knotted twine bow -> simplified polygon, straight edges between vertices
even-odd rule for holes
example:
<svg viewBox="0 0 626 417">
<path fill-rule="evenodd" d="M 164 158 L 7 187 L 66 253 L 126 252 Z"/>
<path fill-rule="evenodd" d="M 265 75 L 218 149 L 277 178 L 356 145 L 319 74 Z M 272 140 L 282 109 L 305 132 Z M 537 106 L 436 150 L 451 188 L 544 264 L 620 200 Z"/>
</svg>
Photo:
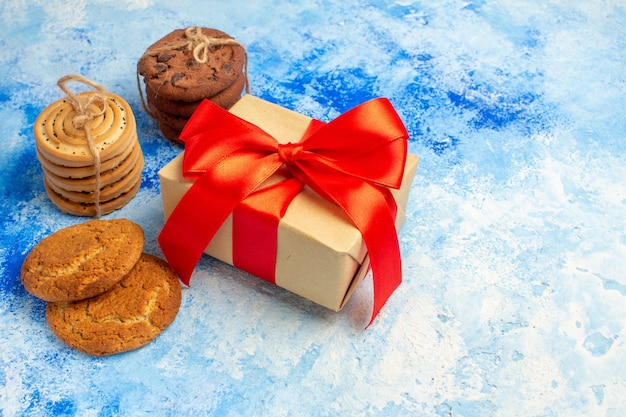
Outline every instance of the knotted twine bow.
<svg viewBox="0 0 626 417">
<path fill-rule="evenodd" d="M 209 58 L 210 48 L 214 46 L 233 45 L 241 47 L 244 52 L 244 65 L 243 72 L 246 79 L 245 83 L 246 87 L 246 92 L 249 92 L 247 64 L 247 51 L 244 45 L 234 39 L 230 38 L 209 37 L 203 33 L 201 28 L 197 26 L 186 28 L 185 35 L 188 40 L 186 46 L 188 50 L 192 51 L 193 56 L 196 61 L 201 64 L 207 63 Z"/>
<path fill-rule="evenodd" d="M 374 287 L 374 304 L 370 324 L 401 281 L 401 261 L 395 225 L 396 205 L 389 188 L 400 189 L 406 160 L 408 135 L 399 117 L 388 100 L 382 98 L 369 101 L 345 113 L 327 124 L 315 121 L 300 142 L 282 144 L 260 128 L 232 114 L 207 100 L 203 101 L 186 125 L 180 136 L 185 145 L 183 164 L 183 177 L 196 180 L 170 215 L 158 239 L 165 257 L 184 283 L 188 284 L 193 270 L 204 250 L 226 218 L 244 199 L 255 196 L 255 190 L 281 167 L 286 166 L 294 179 L 309 186 L 322 197 L 341 207 L 361 233 L 370 256 Z"/>
<path fill-rule="evenodd" d="M 75 113 L 71 121 L 73 128 L 84 131 L 86 141 L 93 159 L 95 174 L 94 196 L 95 212 L 96 219 L 101 216 L 100 198 L 101 188 L 101 160 L 99 152 L 91 133 L 91 122 L 97 117 L 104 114 L 108 107 L 108 105 L 104 87 L 80 75 L 67 75 L 59 79 L 57 84 L 67 97 L 66 99 L 73 108 Z M 77 81 L 94 88 L 94 91 L 77 95 L 73 94 L 66 85 L 70 81 Z M 94 105 L 98 110 L 94 111 Z M 59 140 L 52 136 L 53 140 Z"/>
</svg>

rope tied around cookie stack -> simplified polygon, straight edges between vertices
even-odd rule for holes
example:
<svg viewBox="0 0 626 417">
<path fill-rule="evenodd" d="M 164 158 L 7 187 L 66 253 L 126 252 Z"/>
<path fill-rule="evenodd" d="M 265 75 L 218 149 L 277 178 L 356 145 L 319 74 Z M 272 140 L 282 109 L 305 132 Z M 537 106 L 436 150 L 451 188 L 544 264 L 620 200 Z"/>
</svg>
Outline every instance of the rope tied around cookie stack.
<svg viewBox="0 0 626 417">
<path fill-rule="evenodd" d="M 226 38 L 210 37 L 204 34 L 200 26 L 194 26 L 186 29 L 185 34 L 188 40 L 186 45 L 187 49 L 191 51 L 196 62 L 203 64 L 208 62 L 210 48 L 216 46 L 233 45 L 241 47 L 244 52 L 244 64 L 243 73 L 246 80 L 245 83 L 246 93 L 249 93 L 249 89 L 247 69 L 247 51 L 244 45 L 232 38 Z"/>
<path fill-rule="evenodd" d="M 243 72 L 246 94 L 250 94 L 250 89 L 248 73 L 248 53 L 246 47 L 240 42 L 232 38 L 211 37 L 204 34 L 200 26 L 192 26 L 185 29 L 185 39 L 176 42 L 172 42 L 158 48 L 152 48 L 145 51 L 143 55 L 139 58 L 139 62 L 149 56 L 157 56 L 164 52 L 182 49 L 186 49 L 191 52 L 194 59 L 198 64 L 205 64 L 209 61 L 210 49 L 213 47 L 228 46 L 237 46 L 242 48 L 244 57 L 243 62 Z M 139 70 L 137 72 L 137 85 L 139 90 L 142 106 L 148 115 L 154 116 L 145 101 L 144 94 L 141 86 Z"/>
<path fill-rule="evenodd" d="M 200 64 L 207 64 L 211 47 L 226 46 L 237 46 L 241 47 L 244 53 L 243 73 L 245 80 L 245 85 L 246 93 L 249 93 L 248 70 L 248 55 L 246 47 L 243 44 L 232 38 L 209 37 L 202 32 L 202 28 L 198 26 L 193 26 L 185 29 L 185 39 L 175 42 L 170 43 L 161 48 L 148 49 L 139 60 L 146 56 L 157 56 L 163 52 L 184 48 L 192 52 L 194 60 Z"/>
<path fill-rule="evenodd" d="M 84 132 L 87 143 L 92 156 L 95 170 L 94 203 L 96 212 L 94 217 L 99 218 L 101 215 L 100 198 L 101 180 L 101 160 L 99 151 L 93 138 L 91 132 L 91 122 L 97 117 L 105 113 L 108 106 L 104 87 L 80 75 L 67 75 L 59 79 L 57 83 L 58 87 L 67 95 L 67 100 L 74 109 L 75 114 L 71 120 L 73 127 Z M 79 95 L 73 94 L 66 84 L 70 81 L 75 81 L 80 82 L 94 88 L 95 91 L 90 92 Z M 99 110 L 95 112 L 92 110 L 95 105 Z"/>
</svg>

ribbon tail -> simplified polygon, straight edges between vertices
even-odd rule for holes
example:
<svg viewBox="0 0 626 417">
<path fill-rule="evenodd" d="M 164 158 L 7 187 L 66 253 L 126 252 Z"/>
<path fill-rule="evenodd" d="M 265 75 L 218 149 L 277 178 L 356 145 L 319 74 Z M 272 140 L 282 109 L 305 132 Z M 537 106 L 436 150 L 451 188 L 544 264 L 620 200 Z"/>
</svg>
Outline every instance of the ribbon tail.
<svg viewBox="0 0 626 417">
<path fill-rule="evenodd" d="M 308 184 L 319 194 L 341 207 L 361 233 L 369 254 L 373 280 L 374 292 L 374 299 L 372 315 L 368 327 L 373 322 L 391 295 L 402 282 L 402 269 L 400 251 L 395 222 L 395 218 L 397 211 L 397 205 L 389 189 L 352 177 L 344 178 L 339 182 L 332 175 L 324 175 L 319 167 L 297 165 L 300 172 L 309 179 Z"/>
<path fill-rule="evenodd" d="M 225 206 L 221 210 L 213 205 L 215 198 L 211 191 L 213 187 L 208 175 L 202 175 L 194 184 L 183 197 L 167 220 L 158 237 L 158 242 L 167 261 L 185 285 L 189 285 L 191 275 L 204 250 L 230 212 Z"/>
<path fill-rule="evenodd" d="M 189 285 L 191 275 L 202 254 L 222 224 L 239 203 L 243 200 L 280 167 L 281 163 L 275 157 L 274 160 L 253 155 L 243 155 L 223 163 L 216 169 L 200 176 L 179 202 L 167 220 L 158 238 L 159 244 L 166 259 L 185 285 Z M 235 171 L 235 164 L 246 169 Z M 241 172 L 240 176 L 232 176 L 232 172 Z"/>
<path fill-rule="evenodd" d="M 402 281 L 402 270 L 400 249 L 395 222 L 397 211 L 397 205 L 391 193 L 387 188 L 379 190 L 386 201 L 387 212 L 383 209 L 374 219 L 376 231 L 369 232 L 374 236 L 363 236 L 369 253 L 373 280 L 374 294 L 374 302 L 372 315 L 368 326 L 372 324 L 379 312 Z"/>
</svg>

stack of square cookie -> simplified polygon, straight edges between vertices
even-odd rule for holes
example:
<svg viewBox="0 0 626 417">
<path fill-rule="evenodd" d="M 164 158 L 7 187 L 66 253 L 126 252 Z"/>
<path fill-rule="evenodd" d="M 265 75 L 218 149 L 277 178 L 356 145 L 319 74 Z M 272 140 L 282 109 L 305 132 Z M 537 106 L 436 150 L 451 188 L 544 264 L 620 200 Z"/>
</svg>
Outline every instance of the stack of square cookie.
<svg viewBox="0 0 626 417">
<path fill-rule="evenodd" d="M 75 122 L 77 113 L 71 101 L 66 98 L 51 104 L 37 118 L 34 127 L 37 155 L 44 172 L 44 186 L 49 197 L 63 212 L 80 216 L 104 215 L 122 207 L 135 196 L 140 186 L 144 161 L 137 135 L 134 115 L 128 103 L 119 96 L 109 93 L 102 93 L 106 103 L 91 103 L 87 109 L 95 117 L 87 123 L 93 147 L 89 145 L 84 128 L 77 128 Z M 85 92 L 75 95 L 79 99 L 86 99 L 91 92 Z M 99 155 L 97 160 L 93 148 Z"/>
<path fill-rule="evenodd" d="M 190 117 L 203 99 L 208 99 L 226 109 L 230 108 L 240 98 L 247 81 L 245 71 L 246 52 L 244 47 L 227 34 L 215 29 L 195 27 L 175 30 L 150 46 L 139 60 L 137 66 L 138 72 L 143 78 L 146 93 L 147 109 L 150 114 L 157 122 L 160 130 L 167 139 L 178 141 L 179 135 Z"/>
</svg>

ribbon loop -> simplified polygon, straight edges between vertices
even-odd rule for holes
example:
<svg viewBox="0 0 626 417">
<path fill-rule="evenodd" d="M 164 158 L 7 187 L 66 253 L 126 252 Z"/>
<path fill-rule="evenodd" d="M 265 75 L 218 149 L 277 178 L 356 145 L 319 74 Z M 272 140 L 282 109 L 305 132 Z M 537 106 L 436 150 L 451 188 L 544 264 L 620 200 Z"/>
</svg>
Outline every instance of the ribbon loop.
<svg viewBox="0 0 626 417">
<path fill-rule="evenodd" d="M 196 263 L 226 217 L 267 179 L 283 166 L 287 165 L 293 178 L 283 184 L 291 184 L 295 181 L 307 185 L 325 199 L 340 207 L 361 233 L 370 256 L 374 287 L 374 305 L 370 324 L 400 282 L 402 273 L 399 247 L 395 226 L 396 204 L 388 188 L 400 188 L 407 154 L 408 133 L 389 101 L 381 98 L 364 103 L 326 124 L 313 120 L 304 136 L 299 142 L 282 144 L 260 128 L 204 99 L 179 136 L 185 143 L 183 175 L 197 180 L 183 197 L 169 217 L 159 237 L 159 242 L 166 258 L 184 282 L 188 283 Z M 272 204 L 273 219 L 280 219 L 287 206 Z M 270 270 L 275 268 L 275 258 L 258 274 L 272 277 Z M 259 197 L 249 201 L 275 200 Z M 297 193 L 300 187 L 290 188 Z"/>
</svg>

